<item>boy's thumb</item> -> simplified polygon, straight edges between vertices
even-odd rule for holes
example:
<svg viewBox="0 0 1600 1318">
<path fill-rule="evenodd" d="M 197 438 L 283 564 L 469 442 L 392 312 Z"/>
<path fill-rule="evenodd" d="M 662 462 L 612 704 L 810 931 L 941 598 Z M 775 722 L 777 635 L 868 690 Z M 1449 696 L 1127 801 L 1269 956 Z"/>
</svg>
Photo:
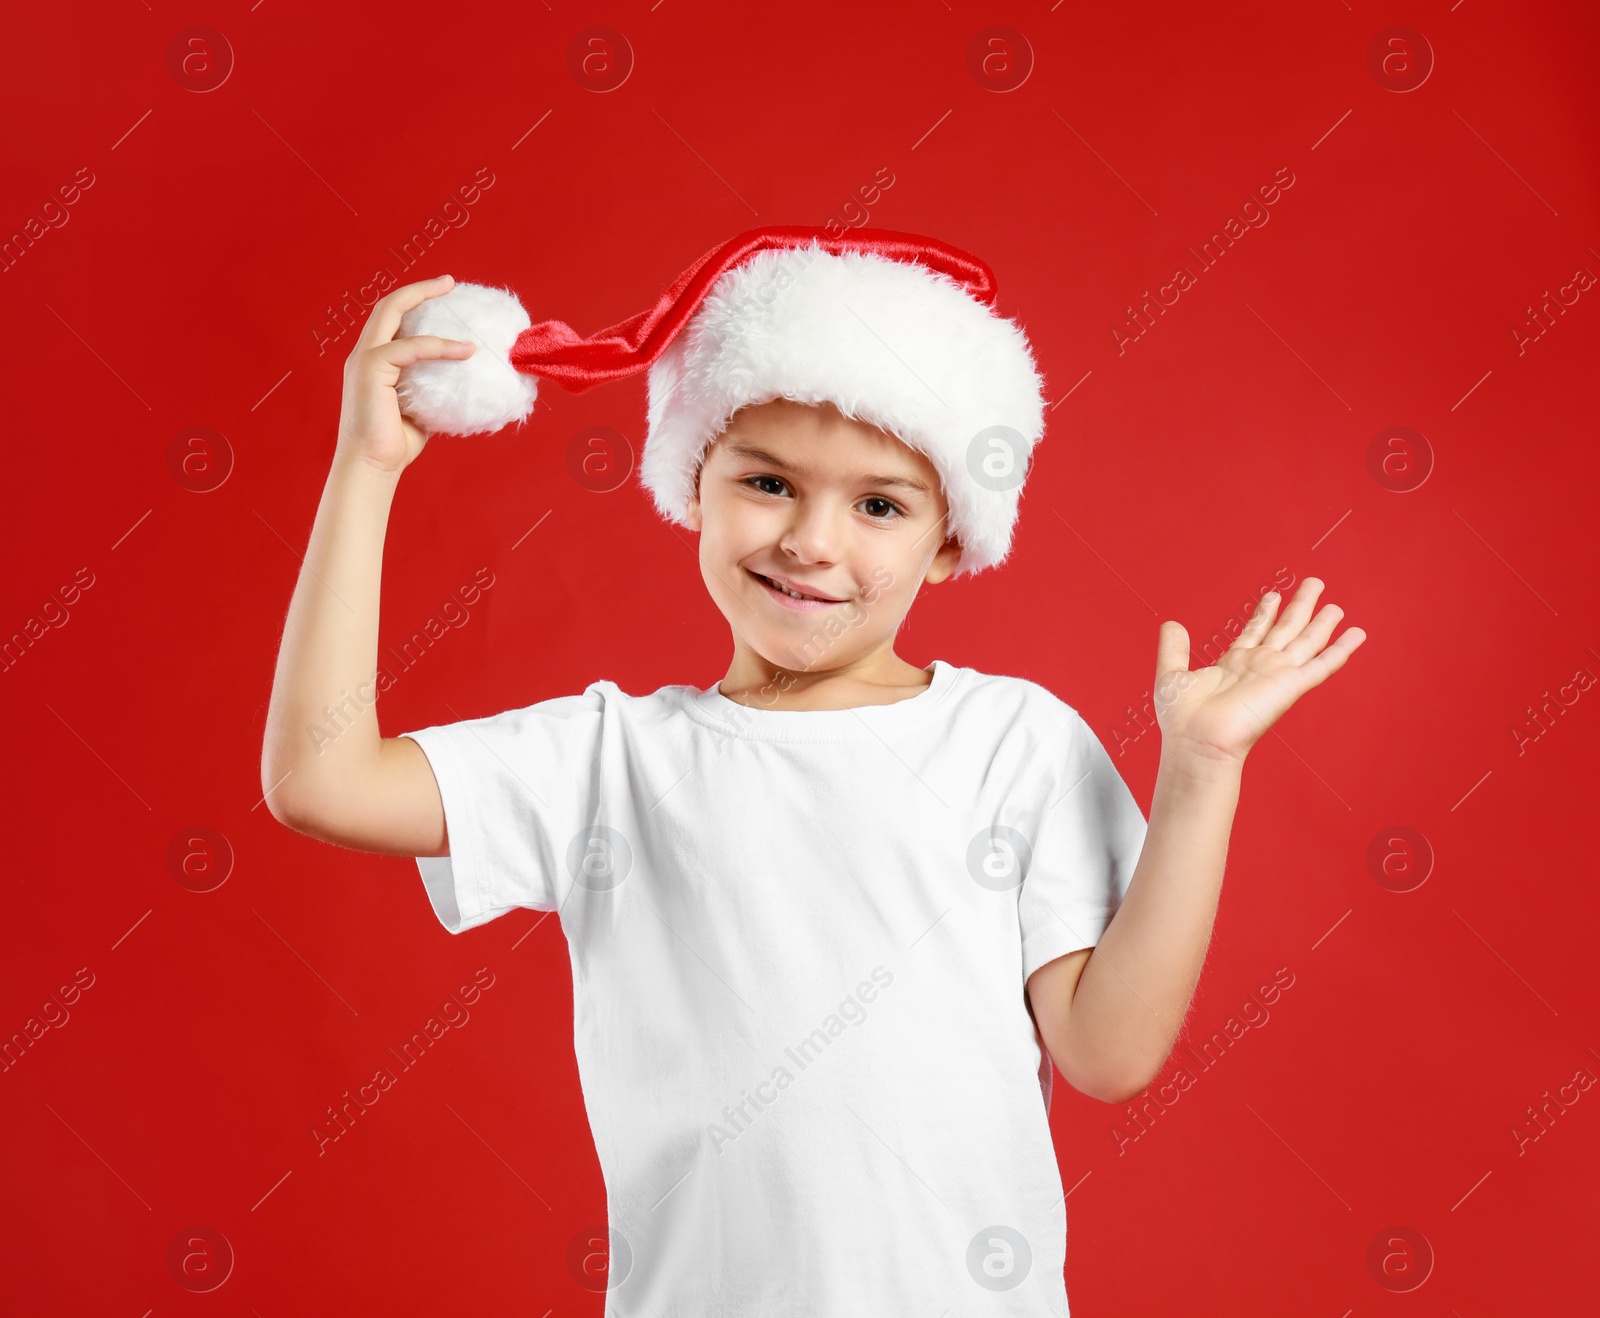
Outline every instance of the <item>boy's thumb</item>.
<svg viewBox="0 0 1600 1318">
<path fill-rule="evenodd" d="M 1160 623 L 1156 671 L 1157 682 L 1167 673 L 1188 670 L 1190 651 L 1188 633 L 1181 623 L 1174 620 L 1168 620 Z"/>
</svg>

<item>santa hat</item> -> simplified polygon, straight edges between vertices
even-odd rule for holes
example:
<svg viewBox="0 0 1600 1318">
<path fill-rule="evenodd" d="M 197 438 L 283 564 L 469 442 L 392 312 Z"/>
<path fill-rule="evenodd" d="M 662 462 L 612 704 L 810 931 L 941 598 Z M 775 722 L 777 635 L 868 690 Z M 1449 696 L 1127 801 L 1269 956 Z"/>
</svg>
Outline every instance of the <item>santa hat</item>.
<svg viewBox="0 0 1600 1318">
<path fill-rule="evenodd" d="M 561 320 L 534 324 L 511 290 L 462 282 L 404 314 L 400 333 L 474 339 L 480 347 L 470 358 L 427 360 L 404 368 L 397 388 L 403 411 L 426 433 L 481 434 L 527 418 L 537 398 L 536 377 L 576 392 L 648 368 L 648 429 L 639 475 L 663 517 L 683 523 L 704 452 L 739 408 L 781 397 L 808 404 L 831 402 L 845 415 L 883 429 L 926 456 L 940 474 L 949 508 L 948 532 L 963 546 L 956 575 L 998 565 L 1007 555 L 1031 452 L 1044 430 L 1042 383 L 1023 330 L 995 313 L 996 283 L 992 269 L 971 254 L 933 239 L 885 230 L 860 229 L 837 235 L 817 226 L 754 228 L 709 251 L 680 275 L 653 307 L 585 338 Z"/>
</svg>

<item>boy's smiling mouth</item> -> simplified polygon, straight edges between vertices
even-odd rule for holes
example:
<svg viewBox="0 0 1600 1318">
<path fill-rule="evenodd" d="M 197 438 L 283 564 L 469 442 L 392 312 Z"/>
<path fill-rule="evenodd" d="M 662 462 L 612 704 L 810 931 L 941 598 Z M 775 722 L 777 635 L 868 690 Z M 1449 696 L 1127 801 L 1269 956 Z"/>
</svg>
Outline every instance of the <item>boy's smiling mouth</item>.
<svg viewBox="0 0 1600 1318">
<path fill-rule="evenodd" d="M 767 594 L 784 606 L 799 611 L 816 611 L 848 602 L 826 596 L 783 578 L 768 576 L 746 569 L 764 588 Z"/>
</svg>

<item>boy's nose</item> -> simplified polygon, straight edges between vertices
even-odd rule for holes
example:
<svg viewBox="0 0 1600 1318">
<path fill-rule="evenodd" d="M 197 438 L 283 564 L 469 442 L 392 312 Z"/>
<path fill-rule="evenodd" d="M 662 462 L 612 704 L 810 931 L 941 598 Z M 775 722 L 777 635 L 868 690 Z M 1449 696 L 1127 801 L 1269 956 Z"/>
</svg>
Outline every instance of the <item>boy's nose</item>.
<svg viewBox="0 0 1600 1318">
<path fill-rule="evenodd" d="M 787 526 L 779 538 L 779 547 L 787 554 L 803 562 L 812 563 L 835 561 L 840 556 L 841 516 L 844 511 L 834 506 L 833 501 L 798 501 Z"/>
</svg>

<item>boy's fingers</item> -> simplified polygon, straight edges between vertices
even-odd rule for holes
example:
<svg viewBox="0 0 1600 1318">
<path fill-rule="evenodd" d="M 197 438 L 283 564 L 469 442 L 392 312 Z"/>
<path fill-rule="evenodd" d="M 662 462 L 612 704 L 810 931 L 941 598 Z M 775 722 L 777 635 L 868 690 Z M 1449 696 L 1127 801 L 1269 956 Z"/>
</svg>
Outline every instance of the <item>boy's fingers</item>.
<svg viewBox="0 0 1600 1318">
<path fill-rule="evenodd" d="M 471 355 L 478 346 L 471 340 L 455 340 L 429 335 L 420 335 L 397 339 L 378 345 L 368 350 L 371 359 L 383 362 L 398 369 L 422 360 L 437 359 L 461 359 Z"/>
<path fill-rule="evenodd" d="M 1281 601 L 1281 593 L 1273 591 L 1264 595 L 1257 608 L 1230 648 L 1253 648 L 1259 644 L 1271 625 L 1277 609 Z"/>
<path fill-rule="evenodd" d="M 1344 614 L 1343 608 L 1335 604 L 1327 604 L 1319 611 L 1307 627 L 1284 648 L 1285 655 L 1298 663 L 1302 663 L 1322 650 Z"/>
<path fill-rule="evenodd" d="M 1276 625 L 1269 631 L 1262 644 L 1267 647 L 1283 650 L 1300 634 L 1311 615 L 1317 599 L 1325 584 L 1317 577 L 1308 577 L 1303 582 Z"/>
<path fill-rule="evenodd" d="M 392 291 L 376 303 L 356 343 L 356 351 L 376 346 L 393 340 L 399 328 L 402 316 L 408 311 L 432 297 L 441 295 L 454 287 L 453 277 L 447 275 L 402 286 Z"/>
<path fill-rule="evenodd" d="M 1302 691 L 1309 690 L 1319 685 L 1343 666 L 1350 655 L 1366 638 L 1366 634 L 1361 628 L 1349 628 L 1329 647 L 1301 666 L 1300 670 L 1304 680 Z"/>
</svg>

